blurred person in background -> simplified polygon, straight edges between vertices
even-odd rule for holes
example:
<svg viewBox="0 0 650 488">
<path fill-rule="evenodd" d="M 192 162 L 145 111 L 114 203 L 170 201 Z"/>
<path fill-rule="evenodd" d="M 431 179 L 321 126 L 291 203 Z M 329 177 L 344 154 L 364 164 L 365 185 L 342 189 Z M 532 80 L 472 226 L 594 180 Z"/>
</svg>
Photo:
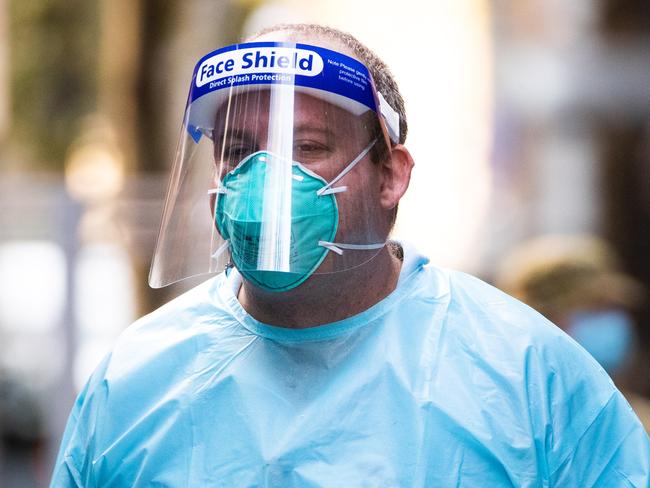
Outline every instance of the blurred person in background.
<svg viewBox="0 0 650 488">
<path fill-rule="evenodd" d="M 619 258 L 611 246 L 604 240 L 592 235 L 548 235 L 532 239 L 521 244 L 505 257 L 496 282 L 499 287 L 536 309 L 572 337 L 591 354 L 620 387 L 648 431 L 650 431 L 650 401 L 643 397 L 625 388 L 629 381 L 630 369 L 636 352 L 637 338 L 635 313 L 647 298 L 647 292 L 639 282 L 622 271 Z"/>
<path fill-rule="evenodd" d="M 194 275 L 226 270 L 128 327 L 93 374 L 73 407 L 53 474 L 52 487 L 175 486 L 648 486 L 650 440 L 623 397 L 586 352 L 528 307 L 475 278 L 433 266 L 411 244 L 388 240 L 399 202 L 409 183 L 413 161 L 405 145 L 407 126 L 403 100 L 389 70 L 378 57 L 351 35 L 319 25 L 275 25 L 243 43 L 208 53 L 196 64 L 150 279 L 158 287 Z"/>
</svg>

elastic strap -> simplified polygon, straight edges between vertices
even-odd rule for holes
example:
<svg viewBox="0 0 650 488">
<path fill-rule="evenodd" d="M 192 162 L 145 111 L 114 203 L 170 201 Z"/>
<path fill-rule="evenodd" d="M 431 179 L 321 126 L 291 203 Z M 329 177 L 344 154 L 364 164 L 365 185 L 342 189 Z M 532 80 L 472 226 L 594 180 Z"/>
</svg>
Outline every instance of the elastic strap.
<svg viewBox="0 0 650 488">
<path fill-rule="evenodd" d="M 326 248 L 342 256 L 344 250 L 367 250 L 380 249 L 384 247 L 386 243 L 385 242 L 372 244 L 353 244 L 339 243 L 324 241 L 319 241 L 318 245 Z"/>
<path fill-rule="evenodd" d="M 336 188 L 331 188 L 333 184 L 334 184 L 354 168 L 355 165 L 365 157 L 377 141 L 377 137 L 368 144 L 354 160 L 350 163 L 333 179 L 324 187 L 317 191 L 317 195 L 319 196 L 337 192 L 345 191 L 348 187 L 338 187 L 340 188 L 344 188 L 344 190 L 339 190 Z"/>
<path fill-rule="evenodd" d="M 398 144 L 400 138 L 399 115 L 385 99 L 381 93 L 377 92 L 380 105 L 380 112 L 386 123 L 390 139 L 394 144 Z"/>
<path fill-rule="evenodd" d="M 230 241 L 228 240 L 227 240 L 210 256 L 214 259 L 218 258 L 225 249 L 230 245 Z"/>
</svg>

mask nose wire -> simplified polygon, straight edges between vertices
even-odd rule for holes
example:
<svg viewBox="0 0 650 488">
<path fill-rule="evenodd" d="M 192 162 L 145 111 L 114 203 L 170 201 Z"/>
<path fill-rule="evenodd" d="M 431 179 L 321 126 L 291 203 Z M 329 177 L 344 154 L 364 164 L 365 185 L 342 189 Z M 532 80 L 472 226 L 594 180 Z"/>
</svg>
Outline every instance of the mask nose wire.
<svg viewBox="0 0 650 488">
<path fill-rule="evenodd" d="M 367 145 L 355 159 L 351 162 L 334 178 L 326 185 L 322 188 L 317 191 L 317 195 L 319 196 L 346 191 L 347 187 L 344 186 L 340 187 L 332 188 L 333 183 L 334 184 L 342 178 L 349 172 L 353 169 L 355 165 L 361 161 L 368 153 L 377 141 L 377 138 L 375 138 Z"/>
<path fill-rule="evenodd" d="M 346 186 L 332 188 L 333 185 L 348 173 L 363 159 L 377 142 L 378 138 L 375 138 L 360 152 L 358 156 L 351 161 L 343 170 L 326 185 L 317 191 L 317 195 L 320 196 L 330 194 L 343 192 L 347 190 Z M 219 181 L 218 187 L 208 190 L 208 194 L 228 193 L 223 186 L 222 181 Z M 259 151 L 245 158 L 236 166 L 239 167 L 251 157 L 263 152 L 265 151 Z"/>
</svg>

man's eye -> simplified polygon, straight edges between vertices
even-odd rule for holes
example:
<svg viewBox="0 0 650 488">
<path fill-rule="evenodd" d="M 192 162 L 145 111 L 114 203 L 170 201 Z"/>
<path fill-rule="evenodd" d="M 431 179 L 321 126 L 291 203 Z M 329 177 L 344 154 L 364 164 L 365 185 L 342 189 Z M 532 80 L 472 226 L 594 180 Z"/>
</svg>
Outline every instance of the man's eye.
<svg viewBox="0 0 650 488">
<path fill-rule="evenodd" d="M 238 145 L 225 148 L 224 153 L 224 159 L 230 161 L 235 161 L 239 162 L 247 156 L 255 152 L 256 152 L 256 148 L 252 147 L 249 145 Z"/>
<path fill-rule="evenodd" d="M 326 157 L 330 152 L 328 147 L 321 143 L 314 141 L 298 141 L 294 143 L 294 158 L 300 161 L 301 159 L 318 159 Z"/>
</svg>

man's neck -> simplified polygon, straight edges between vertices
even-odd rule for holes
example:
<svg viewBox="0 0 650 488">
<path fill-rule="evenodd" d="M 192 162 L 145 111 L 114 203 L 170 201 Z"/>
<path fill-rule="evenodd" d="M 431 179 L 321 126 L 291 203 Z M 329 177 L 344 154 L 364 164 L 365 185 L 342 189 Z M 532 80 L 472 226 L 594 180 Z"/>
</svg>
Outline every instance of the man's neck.
<svg viewBox="0 0 650 488">
<path fill-rule="evenodd" d="M 267 292 L 251 286 L 245 280 L 239 291 L 238 299 L 245 310 L 258 321 L 272 325 L 289 328 L 306 328 L 342 320 L 362 312 L 383 299 L 395 289 L 401 268 L 401 260 L 390 252 L 387 245 L 375 257 L 366 263 L 351 270 L 327 274 L 315 274 L 297 288 L 288 292 L 278 293 Z"/>
</svg>

